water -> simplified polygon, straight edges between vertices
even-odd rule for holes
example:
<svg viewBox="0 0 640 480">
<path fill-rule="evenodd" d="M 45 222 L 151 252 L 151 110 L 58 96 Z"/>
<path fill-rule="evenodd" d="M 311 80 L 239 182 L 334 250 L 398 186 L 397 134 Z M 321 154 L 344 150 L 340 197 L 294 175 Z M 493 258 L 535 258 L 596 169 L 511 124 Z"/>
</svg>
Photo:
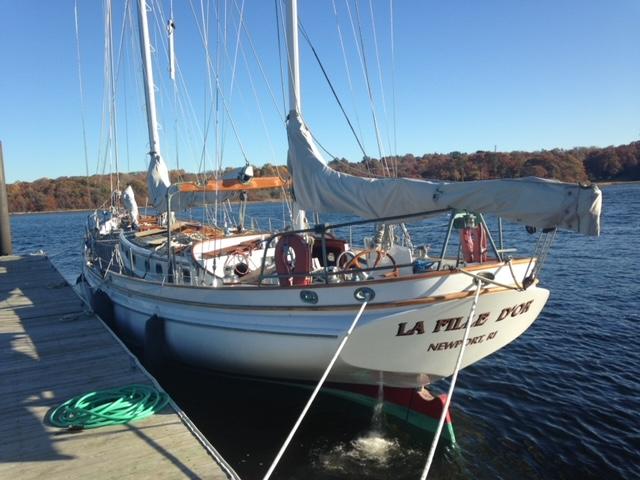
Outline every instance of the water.
<svg viewBox="0 0 640 480">
<path fill-rule="evenodd" d="M 439 449 L 429 478 L 478 479 L 511 479 L 640 478 L 640 347 L 639 281 L 640 185 L 618 185 L 604 188 L 603 235 L 597 239 L 561 232 L 542 272 L 543 285 L 553 293 L 541 316 L 522 337 L 504 349 L 461 372 L 451 408 L 459 447 Z M 320 395 L 277 469 L 274 479 L 343 479 L 348 478 L 419 479 L 432 436 L 387 419 L 376 425 L 371 421 L 374 412 L 336 398 Z M 262 477 L 308 398 L 309 392 L 291 387 L 242 381 L 175 366 L 159 375 L 161 382 L 244 479 Z M 14 251 L 20 255 L 45 250 L 68 280 L 74 282 L 79 272 L 84 213 L 13 216 Z M 281 205 L 251 205 L 249 214 L 282 217 Z M 414 241 L 434 244 L 444 228 L 440 222 L 431 234 L 424 229 Z M 507 233 L 519 242 L 531 243 L 520 226 Z M 364 230 L 352 232 L 355 238 L 363 235 Z M 447 385 L 442 381 L 436 388 L 443 391 Z"/>
</svg>

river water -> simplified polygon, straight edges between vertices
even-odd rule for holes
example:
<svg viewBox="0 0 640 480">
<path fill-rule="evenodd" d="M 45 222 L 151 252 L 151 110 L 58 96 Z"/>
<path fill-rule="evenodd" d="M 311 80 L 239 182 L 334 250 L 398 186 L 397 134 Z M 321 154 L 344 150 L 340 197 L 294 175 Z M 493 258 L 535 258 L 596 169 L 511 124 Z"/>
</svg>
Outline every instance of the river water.
<svg viewBox="0 0 640 480">
<path fill-rule="evenodd" d="M 590 479 L 640 478 L 640 253 L 640 184 L 604 187 L 603 233 L 598 239 L 560 232 L 542 272 L 542 285 L 551 290 L 551 298 L 537 321 L 522 337 L 500 351 L 461 372 L 451 408 L 458 443 L 456 447 L 440 447 L 429 478 L 456 479 Z M 239 474 L 245 479 L 262 478 L 310 394 L 307 390 L 217 376 L 177 365 L 157 374 L 160 381 Z M 319 396 L 272 478 L 287 479 L 419 479 L 431 441 L 431 435 L 384 418 L 381 425 L 372 425 L 372 411 L 326 395 Z M 22 255 L 44 250 L 67 279 L 73 283 L 80 272 L 80 253 L 86 213 L 56 213 L 12 216 L 14 252 Z M 444 224 L 433 221 L 420 227 L 413 243 L 434 243 L 442 233 Z M 250 216 L 282 218 L 281 206 L 272 204 L 250 205 Z M 521 227 L 509 227 L 505 234 L 525 251 L 533 245 Z M 435 385 L 434 392 L 446 390 L 446 381 Z"/>
</svg>

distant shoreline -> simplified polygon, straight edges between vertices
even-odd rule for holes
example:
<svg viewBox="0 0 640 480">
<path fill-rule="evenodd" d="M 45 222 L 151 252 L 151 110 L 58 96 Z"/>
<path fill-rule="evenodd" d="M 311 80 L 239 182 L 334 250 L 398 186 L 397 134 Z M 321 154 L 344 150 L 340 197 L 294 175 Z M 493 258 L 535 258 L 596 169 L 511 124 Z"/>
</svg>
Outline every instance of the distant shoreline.
<svg viewBox="0 0 640 480">
<path fill-rule="evenodd" d="M 636 184 L 640 184 L 640 180 L 628 180 L 624 181 L 611 181 L 593 182 L 595 185 L 600 186 L 610 186 L 617 185 Z"/>
<path fill-rule="evenodd" d="M 40 211 L 26 212 L 10 212 L 11 217 L 14 215 L 18 216 L 29 215 L 46 214 L 69 213 L 80 213 L 84 212 L 89 213 L 98 210 L 103 210 L 105 209 L 94 208 L 89 209 L 77 209 L 55 210 Z M 278 203 L 282 200 L 274 199 L 266 199 L 264 200 L 260 200 L 248 201 L 249 204 L 270 203 Z M 237 201 L 231 201 L 232 204 L 236 204 L 240 202 Z M 144 207 L 141 208 L 139 207 L 140 212 L 144 210 Z"/>
</svg>

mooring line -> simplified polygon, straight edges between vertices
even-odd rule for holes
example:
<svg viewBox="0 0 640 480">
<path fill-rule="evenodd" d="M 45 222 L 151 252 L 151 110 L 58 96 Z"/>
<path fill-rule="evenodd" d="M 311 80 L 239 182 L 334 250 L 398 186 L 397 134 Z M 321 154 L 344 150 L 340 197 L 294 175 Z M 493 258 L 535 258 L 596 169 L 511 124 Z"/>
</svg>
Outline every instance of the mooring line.
<svg viewBox="0 0 640 480">
<path fill-rule="evenodd" d="M 512 260 L 511 258 L 506 262 L 509 267 L 509 269 L 515 284 L 518 290 L 522 291 L 526 289 L 519 283 L 519 282 L 516 277 L 512 264 Z M 526 277 L 523 277 L 523 281 L 524 279 Z"/>
<path fill-rule="evenodd" d="M 516 287 L 506 284 L 484 276 L 475 274 L 461 268 L 454 271 L 464 274 L 482 282 L 496 285 L 503 288 L 512 290 L 521 291 L 520 285 L 516 282 Z"/>
<path fill-rule="evenodd" d="M 332 359 L 326 369 L 295 424 L 267 472 L 262 480 L 268 480 L 277 466 L 288 446 L 311 406 L 324 383 L 340 354 L 347 342 L 356 325 L 360 319 L 370 299 L 368 296 L 361 306 L 345 336 L 341 342 Z"/>
<path fill-rule="evenodd" d="M 442 412 L 434 438 L 432 442 L 427 461 L 420 480 L 426 480 L 429 471 L 433 460 L 439 439 L 441 435 L 450 404 L 457 379 L 458 374 L 460 370 L 464 352 L 469 335 L 470 329 L 477 305 L 482 286 L 482 283 L 485 279 L 478 277 L 476 291 L 469 315 L 461 346 L 456 363 L 451 382 Z"/>
</svg>

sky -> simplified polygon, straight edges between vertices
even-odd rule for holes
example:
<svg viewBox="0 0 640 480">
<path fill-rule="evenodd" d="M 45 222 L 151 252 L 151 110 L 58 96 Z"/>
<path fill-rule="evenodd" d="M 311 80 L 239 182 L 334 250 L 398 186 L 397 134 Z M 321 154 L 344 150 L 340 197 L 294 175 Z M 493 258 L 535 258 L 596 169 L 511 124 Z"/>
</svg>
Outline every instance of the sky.
<svg viewBox="0 0 640 480">
<path fill-rule="evenodd" d="M 507 151 L 618 145 L 640 140 L 640 3 L 636 0 L 597 1 L 591 0 L 299 0 L 300 21 L 312 42 L 363 147 L 359 146 L 306 42 L 301 38 L 302 111 L 308 125 L 328 154 L 353 161 L 393 154 L 491 150 Z M 97 0 L 77 0 L 80 58 L 78 63 L 73 0 L 0 0 L 0 59 L 0 140 L 3 145 L 6 180 L 10 182 L 109 172 L 115 168 L 116 148 L 119 171 L 145 171 L 148 147 L 136 32 L 124 10 L 127 0 L 113 0 L 114 48 L 117 66 L 115 138 L 107 133 L 109 102 L 105 97 L 104 62 L 104 3 Z M 282 74 L 275 0 L 154 0 L 150 16 L 163 155 L 169 167 L 192 171 L 243 164 L 286 163 Z M 176 27 L 176 54 L 180 73 L 174 89 L 168 75 L 164 25 L 172 2 Z M 87 140 L 87 155 L 83 143 L 83 124 Z M 241 17 L 245 28 L 238 32 Z M 80 95 L 79 66 L 83 91 Z"/>
</svg>

